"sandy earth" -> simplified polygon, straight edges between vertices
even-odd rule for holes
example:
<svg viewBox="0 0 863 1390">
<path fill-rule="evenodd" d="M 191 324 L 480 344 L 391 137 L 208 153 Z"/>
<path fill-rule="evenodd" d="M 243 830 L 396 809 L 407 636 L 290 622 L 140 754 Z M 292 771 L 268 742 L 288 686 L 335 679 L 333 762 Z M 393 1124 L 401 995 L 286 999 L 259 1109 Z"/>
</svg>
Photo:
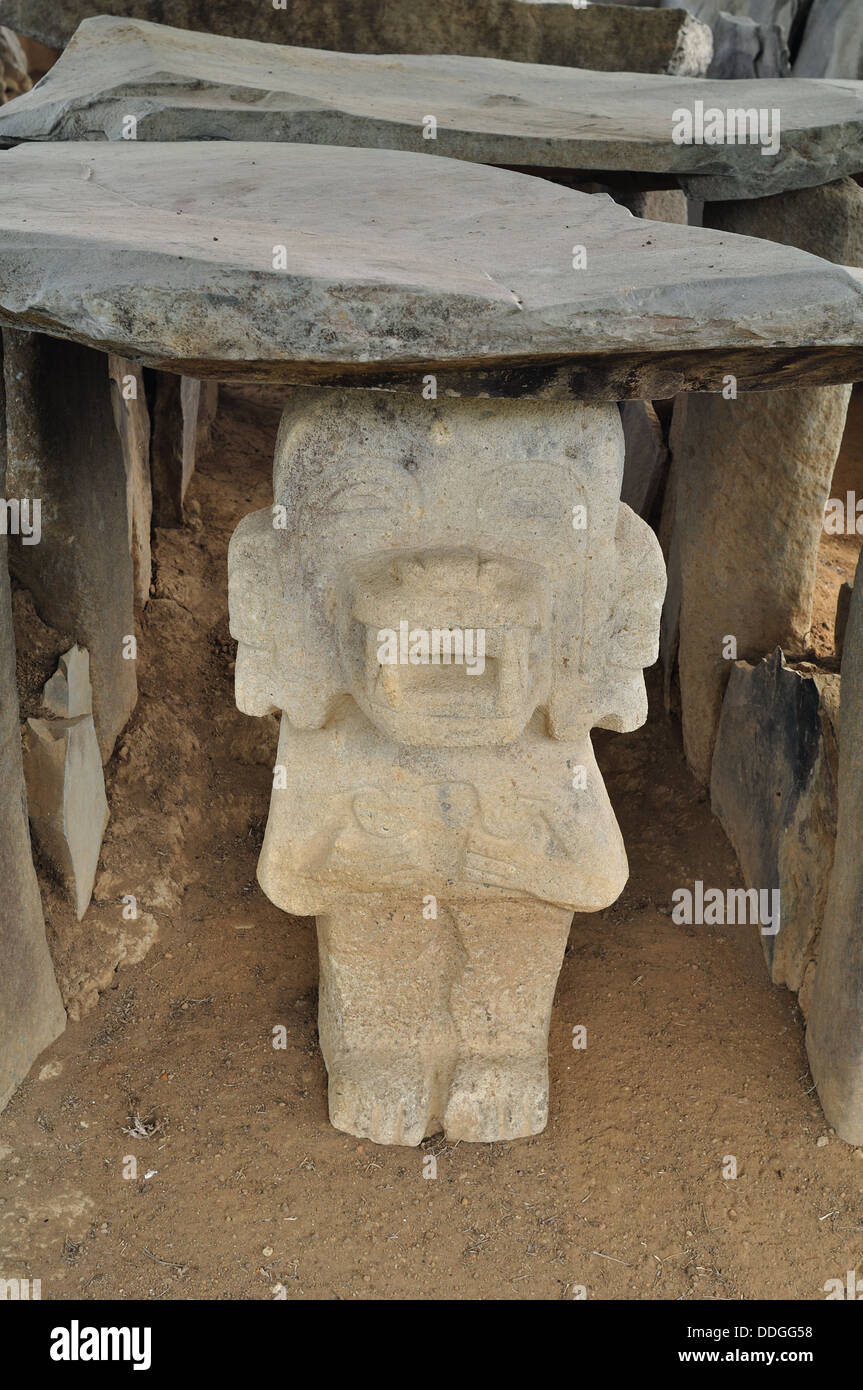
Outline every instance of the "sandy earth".
<svg viewBox="0 0 863 1390">
<path fill-rule="evenodd" d="M 73 1019 L 0 1118 L 0 1275 L 41 1278 L 43 1298 L 111 1298 L 562 1299 L 582 1285 L 591 1299 L 822 1299 L 824 1282 L 863 1266 L 863 1155 L 830 1135 L 813 1092 L 795 998 L 767 981 L 758 936 L 748 929 L 674 926 L 669 915 L 674 887 L 741 883 L 732 852 L 683 762 L 678 730 L 662 716 L 654 688 L 650 724 L 634 735 L 599 735 L 598 753 L 630 854 L 631 877 L 621 900 L 604 913 L 576 916 L 555 1002 L 551 1034 L 551 1116 L 544 1135 L 485 1147 L 428 1140 L 420 1150 L 382 1148 L 334 1131 L 327 1122 L 324 1067 L 316 1043 L 316 954 L 313 922 L 286 917 L 265 900 L 255 880 L 275 752 L 276 722 L 250 720 L 234 709 L 226 604 L 225 546 L 239 517 L 271 500 L 269 477 L 278 412 L 271 400 L 224 389 L 213 449 L 193 481 L 191 525 L 156 535 L 154 592 L 139 634 L 140 703 L 109 768 L 110 823 L 94 905 L 80 925 L 44 868 L 39 868 L 51 943 Z M 835 592 L 853 570 L 856 541 L 826 546 L 821 568 L 815 645 L 828 652 Z M 30 622 L 24 699 L 62 641 Z M 122 920 L 123 894 L 138 898 L 139 918 Z M 573 1026 L 587 1026 L 587 1049 L 572 1049 Z M 737 1179 L 722 1177 L 727 1155 L 737 1158 Z M 286 1049 L 271 1046 L 276 1025 L 286 1028 Z M 26 622 L 27 596 L 18 592 L 15 609 Z"/>
</svg>

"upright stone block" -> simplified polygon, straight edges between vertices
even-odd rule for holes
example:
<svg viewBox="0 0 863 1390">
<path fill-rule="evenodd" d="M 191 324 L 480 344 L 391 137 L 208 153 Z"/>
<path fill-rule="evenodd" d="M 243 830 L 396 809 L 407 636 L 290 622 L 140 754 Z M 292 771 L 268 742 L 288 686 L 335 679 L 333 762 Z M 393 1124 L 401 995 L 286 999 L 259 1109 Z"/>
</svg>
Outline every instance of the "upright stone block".
<svg viewBox="0 0 863 1390">
<path fill-rule="evenodd" d="M 863 855 L 860 848 L 863 829 L 863 564 L 858 563 L 846 632 L 841 671 L 841 710 L 839 740 L 838 817 L 836 845 L 807 1030 L 807 1052 L 825 1115 L 843 1139 L 855 1145 L 863 1145 Z"/>
<path fill-rule="evenodd" d="M 94 718 L 102 759 L 106 762 L 136 703 L 135 660 L 123 657 L 127 638 L 134 636 L 132 564 L 126 503 L 127 485 L 121 445 L 113 417 L 107 359 L 98 351 L 39 334 L 5 329 L 9 487 L 15 496 L 41 499 L 41 539 L 37 545 L 11 544 L 10 567 L 31 592 L 42 619 L 89 649 Z"/>
<path fill-rule="evenodd" d="M 735 850 L 748 890 L 780 890 L 779 930 L 762 933 L 762 944 L 772 980 L 800 994 L 805 1013 L 826 901 L 836 831 L 837 729 L 839 706 L 839 677 L 804 663 L 797 669 L 787 666 L 779 649 L 756 665 L 734 662 L 724 699 L 711 776 L 711 804 Z"/>
<path fill-rule="evenodd" d="M 16 680 L 16 668 L 7 561 L 7 540 L 4 527 L 0 533 L 0 1106 L 1 1110 L 40 1052 L 63 1031 L 66 1019 L 48 950 L 39 892 L 32 859 L 23 771 Z M 0 373 L 0 497 L 7 498 L 2 372 Z"/>
<path fill-rule="evenodd" d="M 330 1114 L 335 1126 L 383 1142 L 415 1144 L 441 1128 L 453 1139 L 494 1140 L 537 1133 L 547 1121 L 547 1023 L 572 911 L 597 910 L 615 900 L 627 877 L 626 853 L 589 740 L 591 726 L 632 730 L 647 716 L 642 667 L 654 660 L 664 575 L 659 545 L 649 527 L 620 502 L 624 439 L 617 406 L 470 400 L 427 401 L 366 391 L 322 392 L 294 392 L 282 420 L 275 465 L 275 506 L 244 519 L 231 542 L 229 573 L 232 632 L 238 640 L 237 702 L 247 713 L 283 712 L 274 790 L 258 873 L 264 892 L 287 912 L 318 915 L 321 967 L 320 1034 L 330 1078 Z"/>
<path fill-rule="evenodd" d="M 182 525 L 186 492 L 196 465 L 198 454 L 206 445 L 217 406 L 218 383 L 160 372 L 152 373 L 153 383 L 151 394 L 153 415 L 151 456 L 152 464 L 153 515 L 156 526 L 175 527 Z"/>
<path fill-rule="evenodd" d="M 851 387 L 833 385 L 725 398 L 721 394 L 693 396 L 678 400 L 672 438 L 676 492 L 676 514 L 669 593 L 680 591 L 678 654 L 684 741 L 688 762 L 700 780 L 707 783 L 724 689 L 731 666 L 728 654 L 754 662 L 779 645 L 786 653 L 801 653 L 807 646 L 824 509 L 843 434 Z M 712 227 L 796 246 L 842 264 L 863 265 L 863 189 L 848 178 L 834 184 L 747 202 L 705 204 L 704 222 Z"/>
<path fill-rule="evenodd" d="M 135 603 L 140 609 L 145 606 L 149 597 L 152 572 L 151 543 L 152 515 L 152 495 L 150 449 L 150 420 L 146 397 L 144 371 L 138 364 L 112 354 L 108 359 L 108 365 L 115 422 L 121 440 L 126 478 L 126 499 L 129 545 L 133 563 Z"/>
</svg>

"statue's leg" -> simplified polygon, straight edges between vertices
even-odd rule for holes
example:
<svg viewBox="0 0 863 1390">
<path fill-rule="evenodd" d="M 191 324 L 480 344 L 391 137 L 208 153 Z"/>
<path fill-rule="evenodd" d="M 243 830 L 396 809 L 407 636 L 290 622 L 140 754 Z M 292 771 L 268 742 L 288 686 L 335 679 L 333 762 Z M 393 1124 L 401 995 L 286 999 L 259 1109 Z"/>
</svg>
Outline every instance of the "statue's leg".
<svg viewBox="0 0 863 1390">
<path fill-rule="evenodd" d="M 452 909 L 462 953 L 462 964 L 450 992 L 450 1005 L 458 1036 L 459 1056 L 444 1115 L 444 1129 L 449 1140 L 492 1141 L 524 1137 L 543 1131 L 548 1116 L 548 1077 L 547 1044 L 552 1003 L 572 918 L 571 911 L 535 901 L 483 901 Z"/>
<path fill-rule="evenodd" d="M 448 1007 L 449 986 L 456 964 L 453 933 L 446 911 L 435 920 L 424 920 L 419 897 L 356 896 L 353 900 L 317 918 L 320 967 L 319 1002 L 319 1034 L 329 1077 L 329 1114 L 334 1127 L 385 1144 L 418 1145 L 425 1136 L 442 1130 L 443 1105 L 456 1054 L 456 1038 Z"/>
</svg>

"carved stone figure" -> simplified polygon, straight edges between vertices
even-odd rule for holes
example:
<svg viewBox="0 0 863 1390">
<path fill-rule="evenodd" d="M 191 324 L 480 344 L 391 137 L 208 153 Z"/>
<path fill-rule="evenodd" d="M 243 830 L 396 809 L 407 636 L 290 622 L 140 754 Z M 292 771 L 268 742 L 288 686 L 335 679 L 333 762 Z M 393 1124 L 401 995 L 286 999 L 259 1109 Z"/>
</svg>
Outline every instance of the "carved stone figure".
<svg viewBox="0 0 863 1390">
<path fill-rule="evenodd" d="M 552 999 L 573 911 L 594 911 L 615 901 L 628 876 L 625 849 L 589 740 L 591 726 L 632 730 L 647 716 L 642 668 L 654 660 L 665 577 L 658 543 L 649 527 L 620 501 L 624 437 L 616 405 L 421 398 L 378 391 L 295 391 L 283 417 L 275 464 L 275 506 L 247 517 L 233 537 L 229 564 L 232 631 L 238 641 L 237 704 L 251 715 L 283 710 L 278 762 L 258 878 L 269 898 L 288 912 L 317 915 L 321 966 L 319 1034 L 329 1073 L 330 1116 L 337 1127 L 381 1142 L 415 1144 L 442 1128 L 450 1139 L 495 1140 L 538 1133 L 547 1119 L 547 1036 Z"/>
</svg>

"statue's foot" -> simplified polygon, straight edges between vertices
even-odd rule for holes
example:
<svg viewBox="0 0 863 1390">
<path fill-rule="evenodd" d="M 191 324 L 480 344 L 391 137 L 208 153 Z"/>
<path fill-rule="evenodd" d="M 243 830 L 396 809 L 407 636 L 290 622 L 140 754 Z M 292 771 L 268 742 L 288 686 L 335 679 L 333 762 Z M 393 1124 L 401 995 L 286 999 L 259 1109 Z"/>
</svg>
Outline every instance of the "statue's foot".
<svg viewBox="0 0 863 1390">
<path fill-rule="evenodd" d="M 334 1064 L 329 1071 L 328 1094 L 330 1120 L 336 1129 L 382 1144 L 416 1146 L 440 1125 L 429 1127 L 431 1119 L 431 1090 L 427 1076 L 416 1056 L 382 1059 L 374 1054 L 354 1054 L 350 1059 Z"/>
<path fill-rule="evenodd" d="M 448 1141 L 489 1142 L 527 1137 L 541 1132 L 546 1126 L 548 1114 L 548 1059 L 543 1055 L 538 1057 L 494 1057 L 466 1059 L 458 1063 L 450 1088 L 444 1115 L 444 1131 Z"/>
</svg>

